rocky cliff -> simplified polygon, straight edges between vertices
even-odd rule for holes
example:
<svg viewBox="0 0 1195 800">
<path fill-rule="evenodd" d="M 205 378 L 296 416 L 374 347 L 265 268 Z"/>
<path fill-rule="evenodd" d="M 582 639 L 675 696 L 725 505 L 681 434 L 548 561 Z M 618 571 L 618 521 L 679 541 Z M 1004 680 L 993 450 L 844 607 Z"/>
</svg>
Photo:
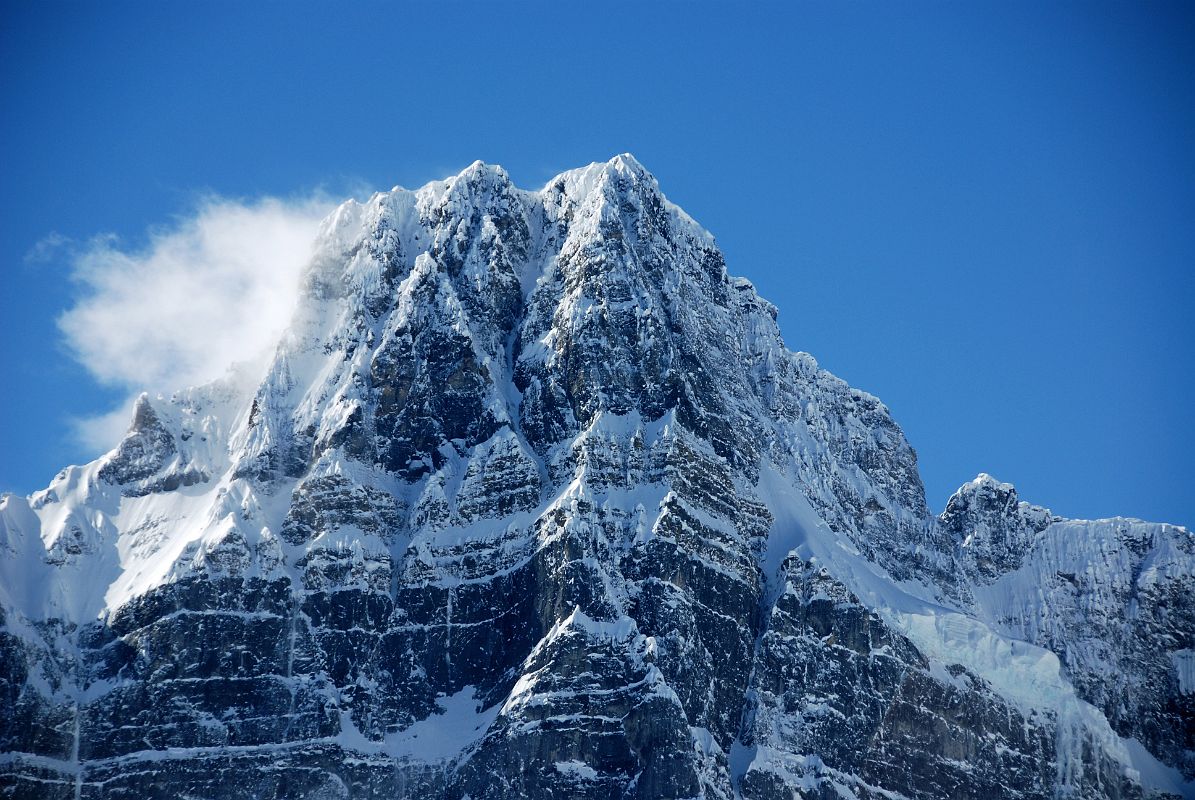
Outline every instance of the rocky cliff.
<svg viewBox="0 0 1195 800">
<path fill-rule="evenodd" d="M 1195 540 L 1181 527 L 1128 520 L 1069 521 L 1019 501 L 1013 488 L 982 475 L 951 497 L 941 517 L 928 510 L 913 451 L 884 405 L 783 346 L 773 308 L 744 280 L 731 277 L 711 236 L 662 195 L 654 178 L 629 155 L 560 175 L 537 193 L 515 188 L 501 168 L 476 163 L 453 179 L 346 203 L 324 222 L 294 320 L 265 372 L 139 401 L 128 435 L 101 460 L 64 470 L 45 491 L 0 504 L 0 796 L 59 798 L 887 798 L 1138 798 L 1195 792 Z"/>
</svg>

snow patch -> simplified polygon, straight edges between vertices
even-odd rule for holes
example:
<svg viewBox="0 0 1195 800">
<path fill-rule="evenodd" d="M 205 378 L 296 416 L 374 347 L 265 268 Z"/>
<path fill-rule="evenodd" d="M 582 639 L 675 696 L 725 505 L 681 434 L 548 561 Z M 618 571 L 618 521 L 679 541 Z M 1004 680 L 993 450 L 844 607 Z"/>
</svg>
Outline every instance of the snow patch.
<svg viewBox="0 0 1195 800">
<path fill-rule="evenodd" d="M 467 686 L 460 691 L 437 700 L 437 712 L 399 732 L 389 734 L 380 742 L 364 737 L 353 723 L 347 712 L 342 713 L 342 731 L 336 740 L 344 747 L 361 753 L 384 754 L 394 758 L 428 763 L 452 761 L 483 738 L 499 712 L 500 704 L 496 704 L 488 709 L 482 709 L 474 686 Z"/>
<path fill-rule="evenodd" d="M 1171 657 L 1175 671 L 1180 693 L 1185 694 L 1195 694 L 1195 649 L 1184 649 L 1172 652 Z"/>
<path fill-rule="evenodd" d="M 557 761 L 554 765 L 556 770 L 562 774 L 582 780 L 589 781 L 593 781 L 597 779 L 598 775 L 597 771 L 592 767 L 580 761 L 574 760 L 568 761 Z"/>
</svg>

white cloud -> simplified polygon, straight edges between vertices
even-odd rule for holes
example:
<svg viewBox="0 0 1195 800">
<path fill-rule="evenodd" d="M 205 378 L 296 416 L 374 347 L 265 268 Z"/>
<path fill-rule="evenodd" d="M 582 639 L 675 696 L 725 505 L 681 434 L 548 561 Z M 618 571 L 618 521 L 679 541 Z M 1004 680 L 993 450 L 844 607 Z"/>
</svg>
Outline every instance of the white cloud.
<svg viewBox="0 0 1195 800">
<path fill-rule="evenodd" d="M 76 441 L 91 455 L 103 453 L 117 445 L 129 428 L 133 417 L 134 403 L 136 395 L 132 395 L 109 412 L 93 416 L 71 418 L 69 422 L 71 431 Z"/>
<path fill-rule="evenodd" d="M 40 264 L 52 262 L 62 251 L 69 248 L 70 240 L 55 230 L 37 242 L 24 258 L 28 264 Z"/>
<path fill-rule="evenodd" d="M 234 362 L 250 360 L 270 351 L 296 308 L 301 271 L 309 261 L 319 222 L 333 207 L 324 197 L 290 201 L 271 198 L 249 203 L 214 198 L 202 203 L 193 215 L 177 220 L 172 227 L 152 232 L 143 248 L 128 249 L 113 237 L 99 237 L 73 257 L 73 275 L 82 290 L 78 301 L 58 320 L 69 350 L 100 382 L 136 393 L 147 390 L 168 392 L 208 382 L 224 375 Z M 76 422 L 76 430 L 85 445 L 106 449 L 114 445 L 129 418 L 121 408 L 103 416 Z"/>
</svg>

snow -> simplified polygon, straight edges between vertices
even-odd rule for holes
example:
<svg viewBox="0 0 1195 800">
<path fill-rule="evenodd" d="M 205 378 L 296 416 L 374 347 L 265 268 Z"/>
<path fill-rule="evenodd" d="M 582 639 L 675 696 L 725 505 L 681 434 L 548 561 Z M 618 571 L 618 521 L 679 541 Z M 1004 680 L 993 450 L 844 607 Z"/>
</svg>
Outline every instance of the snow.
<svg viewBox="0 0 1195 800">
<path fill-rule="evenodd" d="M 756 760 L 759 750 L 757 746 L 746 746 L 737 738 L 733 741 L 728 758 L 728 771 L 733 784 L 736 788 L 740 785 L 742 780 Z"/>
<path fill-rule="evenodd" d="M 1000 481 L 989 474 L 980 472 L 976 478 L 964 484 L 958 491 L 960 493 L 968 491 L 974 491 L 981 487 L 990 487 L 1005 492 L 1010 492 L 1014 490 L 1013 485 L 1005 482 Z"/>
<path fill-rule="evenodd" d="M 1131 768 L 1137 772 L 1143 786 L 1162 792 L 1168 792 L 1179 796 L 1187 800 L 1195 800 L 1195 780 L 1187 781 L 1178 769 L 1164 765 L 1154 756 L 1136 739 L 1125 739 L 1123 741 Z"/>
<path fill-rule="evenodd" d="M 312 549 L 346 550 L 362 560 L 426 568 L 425 584 L 452 588 L 515 570 L 561 533 L 557 526 L 535 524 L 554 511 L 598 507 L 628 528 L 612 548 L 641 546 L 651 539 L 666 507 L 675 502 L 726 542 L 745 543 L 734 523 L 682 500 L 664 480 L 597 481 L 583 454 L 637 440 L 647 451 L 683 434 L 674 409 L 655 420 L 602 410 L 547 455 L 533 450 L 518 423 L 524 398 L 512 379 L 517 366 L 556 365 L 558 338 L 614 313 L 663 328 L 703 309 L 685 308 L 690 276 L 668 272 L 650 292 L 634 282 L 620 300 L 594 297 L 559 276 L 569 258 L 592 244 L 603 222 L 621 222 L 628 237 L 645 236 L 623 216 L 659 187 L 632 155 L 559 174 L 538 193 L 513 189 L 501 169 L 476 162 L 454 178 L 345 203 L 324 221 L 301 306 L 268 365 L 250 365 L 227 381 L 165 397 L 146 398 L 179 449 L 154 478 L 194 469 L 208 480 L 165 492 L 129 493 L 98 478 L 117 450 L 88 465 L 67 468 L 41 493 L 0 498 L 0 596 L 11 630 L 51 616 L 78 623 L 103 618 L 156 587 L 204 567 L 206 556 L 231 534 L 279 554 L 276 566 L 302 586 L 295 564 Z M 818 511 L 837 501 L 833 481 L 906 522 L 924 511 L 895 501 L 901 487 L 880 486 L 852 462 L 828 451 L 835 440 L 902 446 L 903 438 L 860 418 L 888 413 L 878 400 L 821 371 L 812 356 L 785 351 L 775 324 L 776 311 L 744 279 L 728 279 L 732 302 L 749 309 L 725 342 L 708 342 L 709 352 L 743 360 L 763 382 L 804 381 L 790 408 L 771 407 L 773 394 L 751 406 L 722 390 L 726 408 L 747 408 L 768 453 L 753 491 L 775 517 L 759 558 L 768 606 L 790 588 L 783 564 L 791 554 L 826 570 L 930 658 L 930 673 L 941 681 L 958 681 L 944 666 L 962 664 L 1023 710 L 1046 710 L 1059 717 L 1060 776 L 1075 767 L 1085 733 L 1152 785 L 1191 795 L 1191 788 L 1135 741 L 1116 738 L 1100 712 L 1078 699 L 1055 654 L 1025 640 L 1041 641 L 1048 578 L 1057 570 L 1087 577 L 1097 593 L 1134 570 L 1129 553 L 1116 551 L 1104 535 L 1109 524 L 1146 525 L 1132 521 L 1053 521 L 1034 542 L 1040 557 L 974 591 L 975 607 L 955 607 L 929 579 L 896 581 L 885 566 L 864 554 L 870 543 L 854 530 L 836 533 Z M 456 439 L 437 453 L 440 468 L 411 484 L 329 448 L 309 468 L 309 475 L 342 475 L 356 485 L 377 487 L 411 512 L 410 532 L 389 539 L 346 522 L 296 546 L 278 539 L 297 481 L 275 475 L 270 483 L 237 477 L 305 430 L 325 445 L 372 401 L 366 387 L 375 355 L 421 326 L 466 336 L 492 384 L 481 401 L 500 426 L 491 438 L 470 448 Z M 517 330 L 502 340 L 470 306 L 470 292 L 485 289 L 488 265 L 458 227 L 429 233 L 427 219 L 487 208 L 496 198 L 523 206 L 533 246 L 513 275 L 526 305 L 543 295 L 554 301 L 547 324 L 516 347 Z M 482 738 L 499 714 L 535 699 L 536 672 L 525 672 L 506 701 L 482 711 L 473 686 L 436 701 L 439 712 L 377 743 L 358 732 L 345 711 L 339 742 L 361 752 L 422 761 L 451 761 Z M 482 486 L 487 458 L 513 453 L 527 460 L 540 477 L 539 505 L 501 518 L 469 518 L 457 504 Z M 539 648 L 566 634 L 619 643 L 633 654 L 652 655 L 658 646 L 626 615 L 597 621 L 576 608 L 553 625 Z M 727 756 L 735 779 L 764 761 L 803 787 L 814 760 L 736 743 Z M 1143 586 L 1190 569 L 1190 562 L 1156 526 L 1142 532 L 1160 542 L 1135 579 Z M 462 571 L 444 551 L 481 542 L 504 563 L 477 579 Z M 687 247 L 712 244 L 713 236 L 660 195 L 669 223 Z M 1195 694 L 1195 649 L 1168 653 L 1180 693 Z M 627 599 L 607 565 L 585 556 L 615 605 Z M 573 760 L 554 763 L 558 772 L 589 780 L 597 775 L 590 766 Z M 707 755 L 720 752 L 708 729 L 691 728 L 695 748 Z M 386 291 L 393 306 L 380 318 L 365 312 L 365 300 Z M 644 683 L 660 695 L 672 692 L 654 665 L 646 664 Z M 384 264 L 368 245 L 382 239 L 393 245 L 400 264 Z M 451 278 L 432 252 L 460 254 L 459 278 Z M 479 214 L 479 238 L 491 243 L 499 231 L 488 212 Z M 543 245 L 550 225 L 567 217 L 566 241 Z M 1013 489 L 982 473 L 963 489 Z M 685 441 L 712 463 L 726 463 L 703 441 Z M 571 457 L 581 465 L 563 480 L 551 479 Z M 836 401 L 865 409 L 833 420 Z M 454 626 L 451 591 L 443 626 Z M 711 363 L 698 361 L 693 372 L 709 374 Z M 545 388 L 535 376 L 528 390 Z"/>
<path fill-rule="evenodd" d="M 597 779 L 598 775 L 596 770 L 583 762 L 575 760 L 568 761 L 559 761 L 555 762 L 554 766 L 557 771 L 561 773 L 581 780 L 592 781 Z"/>
<path fill-rule="evenodd" d="M 585 632 L 590 638 L 617 641 L 624 641 L 639 634 L 636 623 L 630 617 L 622 616 L 613 621 L 601 621 L 593 619 L 581 611 L 579 607 L 574 607 L 573 611 L 566 617 L 556 623 L 544 639 L 543 643 L 549 642 L 567 630 L 574 629 Z"/>
<path fill-rule="evenodd" d="M 999 693 L 1025 711 L 1046 710 L 1058 715 L 1060 780 L 1066 781 L 1070 770 L 1084 759 L 1081 734 L 1090 735 L 1112 757 L 1139 770 L 1147 786 L 1169 786 L 1164 769 L 1144 758 L 1145 749 L 1114 734 L 1102 712 L 1078 698 L 1055 653 L 1001 633 L 985 622 L 925 598 L 932 596 L 928 587 L 894 581 L 879 565 L 860 556 L 855 548 L 828 528 L 796 485 L 795 479 L 769 463 L 761 469 L 759 493 L 776 517 L 762 561 L 773 598 L 778 594 L 784 576 L 779 566 L 790 553 L 828 570 L 891 627 L 908 637 L 927 658 L 946 664 L 960 664 L 992 685 Z M 740 776 L 757 756 L 737 750 L 732 756 Z M 1088 539 L 1062 537 L 1065 541 L 1082 543 Z"/>
<path fill-rule="evenodd" d="M 1180 692 L 1184 694 L 1195 694 L 1195 649 L 1183 649 L 1172 652 L 1171 656 Z"/>
<path fill-rule="evenodd" d="M 41 523 L 25 498 L 12 494 L 5 494 L 0 499 L 0 601 L 4 608 L 17 610 L 27 619 L 40 619 L 44 613 L 46 581 L 50 579 L 48 566 L 45 562 L 46 553 L 40 535 Z"/>
<path fill-rule="evenodd" d="M 353 724 L 347 712 L 342 714 L 342 731 L 336 740 L 341 745 L 356 752 L 383 754 L 393 758 L 431 763 L 454 760 L 482 739 L 499 713 L 500 704 L 496 704 L 487 709 L 482 709 L 474 686 L 466 686 L 455 694 L 439 698 L 436 702 L 437 711 L 400 732 L 387 734 L 381 742 L 364 737 Z"/>
<path fill-rule="evenodd" d="M 690 734 L 692 738 L 697 752 L 703 755 L 714 755 L 722 753 L 721 749 L 713 735 L 708 729 L 701 727 L 690 726 Z"/>
</svg>

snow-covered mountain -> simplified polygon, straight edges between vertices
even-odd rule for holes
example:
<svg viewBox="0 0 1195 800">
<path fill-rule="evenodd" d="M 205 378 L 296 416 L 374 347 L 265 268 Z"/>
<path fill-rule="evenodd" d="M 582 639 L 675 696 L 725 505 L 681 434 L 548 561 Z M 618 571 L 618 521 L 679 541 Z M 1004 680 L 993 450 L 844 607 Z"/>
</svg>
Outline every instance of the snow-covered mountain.
<svg viewBox="0 0 1195 800">
<path fill-rule="evenodd" d="M 613 798 L 1092 798 L 1195 797 L 1195 539 L 1182 527 L 1123 519 L 1073 522 L 1018 500 L 1014 489 L 983 474 L 958 490 L 939 517 L 928 510 L 914 452 L 884 405 L 783 346 L 773 306 L 728 272 L 711 236 L 662 195 L 654 178 L 628 154 L 559 175 L 536 193 L 515 188 L 503 170 L 479 162 L 449 180 L 344 204 L 324 222 L 296 315 L 265 372 L 139 401 L 128 435 L 101 460 L 64 470 L 44 492 L 0 501 L 0 797 L 90 798 Z"/>
</svg>

